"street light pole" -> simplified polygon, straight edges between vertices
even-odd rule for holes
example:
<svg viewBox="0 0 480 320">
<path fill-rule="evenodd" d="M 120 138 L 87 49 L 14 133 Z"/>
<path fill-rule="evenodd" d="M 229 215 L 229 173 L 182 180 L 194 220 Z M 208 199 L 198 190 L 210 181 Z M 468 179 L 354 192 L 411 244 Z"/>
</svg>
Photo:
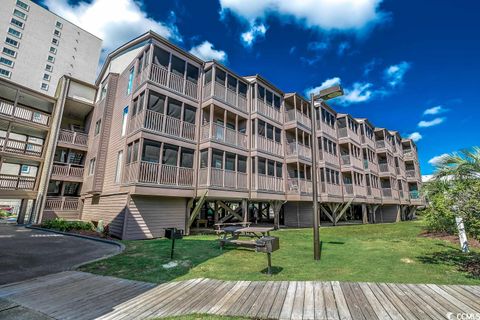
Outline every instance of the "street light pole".
<svg viewBox="0 0 480 320">
<path fill-rule="evenodd" d="M 316 115 L 314 103 L 314 94 L 312 93 L 310 97 L 311 109 L 311 125 L 312 147 L 312 180 L 313 188 L 312 186 L 313 198 L 313 227 L 314 249 L 314 260 L 320 260 L 320 236 L 319 223 L 318 200 L 318 190 L 317 177 L 317 159 L 318 142 L 316 134 Z"/>
</svg>

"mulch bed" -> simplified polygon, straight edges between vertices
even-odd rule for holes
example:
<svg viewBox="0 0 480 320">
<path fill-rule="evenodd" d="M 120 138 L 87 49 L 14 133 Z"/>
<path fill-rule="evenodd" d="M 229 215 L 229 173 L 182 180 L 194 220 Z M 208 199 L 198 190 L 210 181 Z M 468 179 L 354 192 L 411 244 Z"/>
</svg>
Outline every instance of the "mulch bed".
<svg viewBox="0 0 480 320">
<path fill-rule="evenodd" d="M 459 239 L 458 235 L 452 235 L 445 232 L 431 232 L 425 231 L 420 234 L 421 237 L 424 237 L 436 239 L 448 241 L 455 244 L 460 245 L 459 243 Z M 472 238 L 467 238 L 469 247 L 474 248 L 480 248 L 480 241 L 477 240 Z"/>
<path fill-rule="evenodd" d="M 102 234 L 104 233 L 99 233 L 93 230 L 71 230 L 67 232 L 86 236 L 104 239 L 109 240 L 118 240 L 108 235 Z"/>
</svg>

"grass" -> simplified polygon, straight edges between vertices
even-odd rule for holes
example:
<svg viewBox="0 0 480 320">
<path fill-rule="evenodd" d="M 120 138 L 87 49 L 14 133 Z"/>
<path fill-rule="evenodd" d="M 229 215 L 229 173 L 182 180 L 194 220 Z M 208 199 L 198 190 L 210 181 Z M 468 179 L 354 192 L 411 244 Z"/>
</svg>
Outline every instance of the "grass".
<svg viewBox="0 0 480 320">
<path fill-rule="evenodd" d="M 313 261 L 312 236 L 311 229 L 284 229 L 272 233 L 280 238 L 280 249 L 272 254 L 272 261 L 275 275 L 269 276 L 264 273 L 266 266 L 266 255 L 243 249 L 235 248 L 219 250 L 217 236 L 209 235 L 190 236 L 176 242 L 174 259 L 179 263 L 177 267 L 167 269 L 162 266 L 170 261 L 169 257 L 171 241 L 164 239 L 137 241 L 124 241 L 126 248 L 124 253 L 108 259 L 85 266 L 82 270 L 94 273 L 150 282 L 161 282 L 202 277 L 227 280 L 325 280 L 414 283 L 459 284 L 480 284 L 480 276 L 470 271 L 480 265 L 480 252 L 477 250 L 468 255 L 462 254 L 457 245 L 446 241 L 419 236 L 424 227 L 422 220 L 392 224 L 362 225 L 321 228 L 322 250 L 321 262 Z"/>
</svg>

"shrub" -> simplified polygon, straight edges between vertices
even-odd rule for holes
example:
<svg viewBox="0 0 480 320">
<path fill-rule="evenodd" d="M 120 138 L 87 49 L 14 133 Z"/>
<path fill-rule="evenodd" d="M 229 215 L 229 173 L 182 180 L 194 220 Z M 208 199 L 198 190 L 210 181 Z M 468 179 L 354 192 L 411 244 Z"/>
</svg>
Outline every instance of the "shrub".
<svg viewBox="0 0 480 320">
<path fill-rule="evenodd" d="M 74 230 L 93 230 L 94 226 L 91 222 L 79 221 L 67 221 L 61 218 L 54 218 L 56 219 L 47 220 L 43 222 L 41 226 L 44 228 L 57 230 L 62 232 Z"/>
</svg>

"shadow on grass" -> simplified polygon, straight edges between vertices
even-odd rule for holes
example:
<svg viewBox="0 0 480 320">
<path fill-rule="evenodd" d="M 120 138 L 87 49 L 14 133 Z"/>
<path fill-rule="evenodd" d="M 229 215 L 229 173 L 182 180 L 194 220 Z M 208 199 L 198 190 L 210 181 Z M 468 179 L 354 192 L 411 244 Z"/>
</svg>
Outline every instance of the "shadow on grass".
<svg viewBox="0 0 480 320">
<path fill-rule="evenodd" d="M 440 264 L 452 266 L 456 268 L 459 271 L 467 273 L 467 277 L 474 279 L 480 279 L 480 254 L 476 252 L 463 253 L 459 250 L 449 250 L 445 251 L 435 252 L 431 254 L 419 257 L 418 256 L 418 260 L 426 264 Z"/>
</svg>

